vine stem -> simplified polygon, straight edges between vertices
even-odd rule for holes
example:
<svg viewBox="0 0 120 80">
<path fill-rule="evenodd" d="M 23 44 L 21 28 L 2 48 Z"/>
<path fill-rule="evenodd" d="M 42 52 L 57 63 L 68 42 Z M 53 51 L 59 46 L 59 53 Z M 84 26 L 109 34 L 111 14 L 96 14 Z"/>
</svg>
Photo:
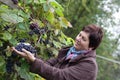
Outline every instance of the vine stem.
<svg viewBox="0 0 120 80">
<path fill-rule="evenodd" d="M 41 34 L 38 38 L 37 43 L 39 43 L 41 38 Z"/>
</svg>

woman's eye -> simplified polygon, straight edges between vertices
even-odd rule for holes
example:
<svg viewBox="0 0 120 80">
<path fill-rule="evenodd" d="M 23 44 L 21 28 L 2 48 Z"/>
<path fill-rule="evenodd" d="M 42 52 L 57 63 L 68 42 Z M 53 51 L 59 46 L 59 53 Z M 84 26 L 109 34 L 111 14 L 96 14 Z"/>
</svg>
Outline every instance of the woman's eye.
<svg viewBox="0 0 120 80">
<path fill-rule="evenodd" d="M 87 40 L 83 37 L 82 36 L 83 41 L 85 41 Z"/>
</svg>

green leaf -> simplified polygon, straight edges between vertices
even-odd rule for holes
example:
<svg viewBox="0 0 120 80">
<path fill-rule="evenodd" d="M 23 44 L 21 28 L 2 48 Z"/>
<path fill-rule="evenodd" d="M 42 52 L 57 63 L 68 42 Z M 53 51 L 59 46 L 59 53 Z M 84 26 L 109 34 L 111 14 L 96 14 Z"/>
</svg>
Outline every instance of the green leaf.
<svg viewBox="0 0 120 80">
<path fill-rule="evenodd" d="M 12 38 L 8 41 L 14 46 L 18 43 L 16 39 Z"/>
<path fill-rule="evenodd" d="M 38 4 L 42 3 L 46 3 L 46 0 L 34 0 L 34 3 Z"/>
<path fill-rule="evenodd" d="M 66 42 L 65 38 L 61 37 L 58 37 L 59 41 L 62 43 L 66 43 Z"/>
<path fill-rule="evenodd" d="M 2 13 L 1 16 L 2 19 L 8 22 L 16 24 L 16 23 L 23 22 L 23 18 L 16 15 L 17 14 L 7 13 Z"/>
<path fill-rule="evenodd" d="M 1 38 L 5 40 L 9 40 L 13 37 L 12 36 L 10 33 L 6 32 L 4 34 L 3 32 L 3 37 Z"/>
<path fill-rule="evenodd" d="M 67 38 L 66 45 L 69 45 L 67 46 L 72 45 L 73 45 L 74 41 L 72 38 Z"/>
<path fill-rule="evenodd" d="M 26 80 L 34 80 L 33 77 L 32 75 L 31 77 L 29 70 L 29 66 L 27 62 L 26 63 L 25 59 L 21 60 L 21 62 L 22 64 L 20 68 L 17 68 L 17 69 L 19 73 L 20 77 Z"/>
<path fill-rule="evenodd" d="M 25 30 L 26 30 L 26 29 L 23 23 L 19 23 L 18 26 L 20 29 Z"/>
<path fill-rule="evenodd" d="M 19 73 L 21 77 L 22 78 L 26 80 L 33 80 L 33 77 L 29 75 L 29 73 L 25 71 L 27 70 L 23 68 L 22 70 L 21 68 Z"/>
<path fill-rule="evenodd" d="M 59 8 L 62 12 L 64 10 L 62 6 L 57 2 L 53 0 L 53 1 L 50 2 L 51 6 L 55 8 Z"/>
<path fill-rule="evenodd" d="M 60 49 L 62 45 L 61 43 L 54 40 L 53 43 L 55 46 L 55 47 Z"/>
<path fill-rule="evenodd" d="M 27 20 L 30 16 L 28 12 L 27 14 L 20 10 L 16 12 L 19 14 L 17 15 L 24 17 L 22 18 L 27 18 Z"/>
<path fill-rule="evenodd" d="M 2 41 L 0 41 L 0 46 L 3 46 Z"/>
<path fill-rule="evenodd" d="M 68 25 L 69 27 L 68 23 L 69 23 L 66 18 L 62 17 L 60 17 L 60 25 L 63 27 L 67 28 Z"/>
<path fill-rule="evenodd" d="M 9 11 L 7 6 L 5 5 L 1 5 L 0 8 L 0 13 L 4 12 Z"/>
<path fill-rule="evenodd" d="M 5 72 L 5 63 L 4 59 L 0 56 L 0 74 Z"/>
<path fill-rule="evenodd" d="M 54 8 L 56 13 L 60 16 L 65 16 L 63 14 L 63 10 L 64 10 L 60 4 L 55 1 L 51 1 L 51 3 L 50 3 L 53 8 Z"/>
<path fill-rule="evenodd" d="M 29 74 L 35 78 L 32 80 L 46 80 L 44 79 L 40 76 L 37 74 L 29 72 L 31 73 Z"/>
<path fill-rule="evenodd" d="M 55 56 L 59 55 L 58 54 L 58 50 L 54 48 L 51 48 L 52 51 Z"/>
<path fill-rule="evenodd" d="M 51 7 L 47 4 L 43 4 L 43 7 L 44 11 L 48 11 L 50 8 Z"/>
<path fill-rule="evenodd" d="M 59 8 L 58 8 L 54 11 L 60 16 L 64 16 L 62 10 Z"/>
<path fill-rule="evenodd" d="M 39 0 L 33 0 L 34 2 L 35 3 L 39 3 Z"/>
<path fill-rule="evenodd" d="M 40 3 L 46 3 L 46 0 L 40 0 Z"/>
<path fill-rule="evenodd" d="M 49 12 L 46 13 L 46 19 L 52 24 L 54 21 L 54 14 L 53 13 L 49 11 Z"/>
<path fill-rule="evenodd" d="M 26 4 L 30 4 L 34 1 L 32 0 L 26 0 L 25 3 Z"/>
</svg>

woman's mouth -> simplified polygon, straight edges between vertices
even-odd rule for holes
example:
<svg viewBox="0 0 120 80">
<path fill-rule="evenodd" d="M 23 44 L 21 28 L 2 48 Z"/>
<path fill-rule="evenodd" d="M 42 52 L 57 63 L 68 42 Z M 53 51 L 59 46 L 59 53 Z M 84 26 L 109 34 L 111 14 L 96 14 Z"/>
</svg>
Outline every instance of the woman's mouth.
<svg viewBox="0 0 120 80">
<path fill-rule="evenodd" d="M 75 42 L 75 46 L 79 46 L 78 42 Z"/>
</svg>

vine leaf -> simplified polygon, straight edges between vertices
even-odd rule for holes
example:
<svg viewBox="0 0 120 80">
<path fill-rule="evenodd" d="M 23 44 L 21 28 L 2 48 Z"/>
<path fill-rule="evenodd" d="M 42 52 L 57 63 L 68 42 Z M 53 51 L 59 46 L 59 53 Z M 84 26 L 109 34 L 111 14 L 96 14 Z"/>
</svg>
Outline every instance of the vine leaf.
<svg viewBox="0 0 120 80">
<path fill-rule="evenodd" d="M 12 36 L 10 33 L 6 32 L 4 34 L 3 32 L 3 37 L 1 38 L 5 40 L 9 40 L 13 37 Z"/>
<path fill-rule="evenodd" d="M 1 60 L 0 67 L 0 73 L 4 73 L 5 71 L 5 67 L 4 69 L 5 65 L 5 62 L 2 58 L 2 56 L 0 56 L 0 62 Z"/>
<path fill-rule="evenodd" d="M 8 22 L 16 24 L 20 22 L 23 22 L 23 18 L 16 15 L 17 14 L 7 13 L 2 13 L 1 16 L 2 19 Z"/>
</svg>

